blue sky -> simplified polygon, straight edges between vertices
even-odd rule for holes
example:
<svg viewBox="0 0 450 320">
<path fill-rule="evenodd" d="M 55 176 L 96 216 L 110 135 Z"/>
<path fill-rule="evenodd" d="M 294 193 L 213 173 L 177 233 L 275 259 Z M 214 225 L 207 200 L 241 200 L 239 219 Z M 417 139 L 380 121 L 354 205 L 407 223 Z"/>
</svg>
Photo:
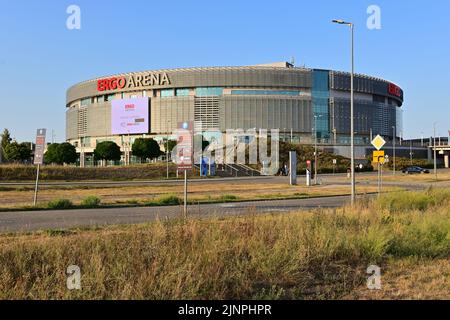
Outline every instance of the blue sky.
<svg viewBox="0 0 450 320">
<path fill-rule="evenodd" d="M 431 136 L 433 121 L 438 121 L 439 134 L 446 135 L 450 127 L 450 83 L 447 78 L 450 73 L 450 4 L 449 0 L 419 1 L 379 1 L 327 1 L 323 0 L 269 1 L 136 1 L 75 0 L 67 1 L 42 0 L 38 1 L 0 1 L 0 131 L 6 126 L 19 141 L 34 139 L 35 129 L 42 126 L 55 131 L 57 141 L 65 140 L 65 92 L 71 85 L 90 78 L 122 72 L 175 67 L 248 65 L 295 59 L 297 64 L 309 67 L 349 70 L 348 28 L 330 23 L 331 18 L 340 18 L 352 21 L 356 24 L 356 71 L 388 79 L 400 85 L 405 91 L 404 118 L 404 137 Z M 73 3 L 81 8 L 81 30 L 66 29 L 67 7 Z M 367 7 L 374 4 L 381 8 L 381 30 L 370 30 L 366 27 Z"/>
</svg>

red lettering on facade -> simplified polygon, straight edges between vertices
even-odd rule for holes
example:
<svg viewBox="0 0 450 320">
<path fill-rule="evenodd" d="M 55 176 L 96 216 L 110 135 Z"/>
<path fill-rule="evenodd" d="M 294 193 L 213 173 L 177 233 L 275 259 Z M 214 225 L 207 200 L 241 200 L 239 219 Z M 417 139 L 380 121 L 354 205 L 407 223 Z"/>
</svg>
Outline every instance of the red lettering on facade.
<svg viewBox="0 0 450 320">
<path fill-rule="evenodd" d="M 388 89 L 388 93 L 397 97 L 402 97 L 402 90 L 396 85 L 392 83 L 390 83 Z"/>
<path fill-rule="evenodd" d="M 126 80 L 123 76 L 119 78 L 115 77 L 113 78 L 105 79 L 101 79 L 97 81 L 97 90 L 100 91 L 106 91 L 119 89 L 123 89 L 126 85 Z"/>
</svg>

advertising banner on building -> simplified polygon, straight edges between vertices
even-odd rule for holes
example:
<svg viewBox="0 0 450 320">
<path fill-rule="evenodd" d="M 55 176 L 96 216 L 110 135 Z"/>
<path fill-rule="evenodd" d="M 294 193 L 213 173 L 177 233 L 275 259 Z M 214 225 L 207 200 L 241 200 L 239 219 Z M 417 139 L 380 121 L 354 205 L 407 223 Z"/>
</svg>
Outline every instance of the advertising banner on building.
<svg viewBox="0 0 450 320">
<path fill-rule="evenodd" d="M 123 99 L 112 100 L 111 105 L 112 105 L 111 112 L 111 126 L 112 134 L 140 134 L 149 132 L 149 102 L 148 98 L 144 97 L 145 98 Z"/>
</svg>

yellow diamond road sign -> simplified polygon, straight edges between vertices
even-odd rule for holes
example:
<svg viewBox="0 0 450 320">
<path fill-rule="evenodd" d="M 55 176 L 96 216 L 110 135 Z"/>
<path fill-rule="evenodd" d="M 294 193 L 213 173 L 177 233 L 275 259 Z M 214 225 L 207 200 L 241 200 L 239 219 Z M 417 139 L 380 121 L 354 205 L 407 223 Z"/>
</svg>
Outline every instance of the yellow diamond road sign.
<svg viewBox="0 0 450 320">
<path fill-rule="evenodd" d="M 379 150 L 385 145 L 386 141 L 379 135 L 377 135 L 371 142 L 374 147 L 378 150 Z"/>
</svg>

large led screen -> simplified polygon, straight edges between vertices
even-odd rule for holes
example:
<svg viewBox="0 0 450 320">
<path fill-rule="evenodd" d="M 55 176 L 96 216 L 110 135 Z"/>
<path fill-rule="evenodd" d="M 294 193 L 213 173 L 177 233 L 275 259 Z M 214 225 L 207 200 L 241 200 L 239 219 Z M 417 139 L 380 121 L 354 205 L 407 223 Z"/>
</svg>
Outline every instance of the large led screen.
<svg viewBox="0 0 450 320">
<path fill-rule="evenodd" d="M 112 100 L 111 104 L 112 106 L 111 119 L 112 134 L 134 134 L 149 133 L 149 102 L 148 98 L 135 98 L 133 99 L 124 99 Z"/>
</svg>

